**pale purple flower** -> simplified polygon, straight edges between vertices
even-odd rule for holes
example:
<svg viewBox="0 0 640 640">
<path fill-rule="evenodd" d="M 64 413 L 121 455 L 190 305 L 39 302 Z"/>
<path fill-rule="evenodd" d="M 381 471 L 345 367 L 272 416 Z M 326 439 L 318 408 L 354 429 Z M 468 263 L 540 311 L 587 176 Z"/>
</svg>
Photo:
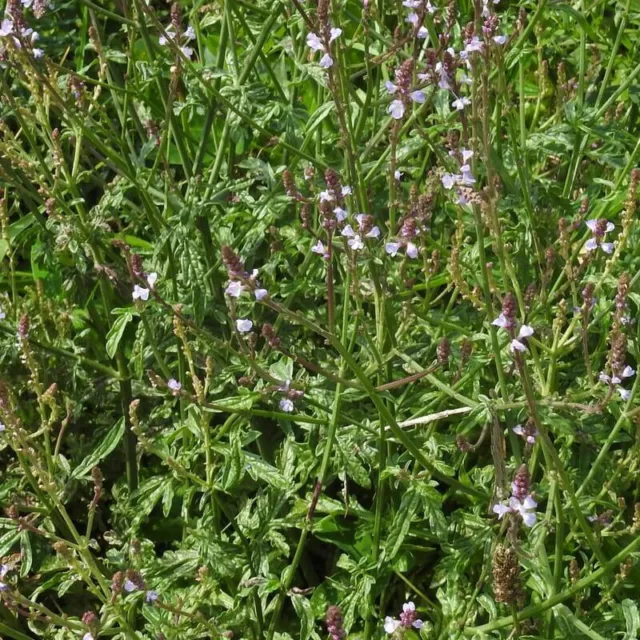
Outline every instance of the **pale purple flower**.
<svg viewBox="0 0 640 640">
<path fill-rule="evenodd" d="M 441 179 L 443 185 L 445 189 L 449 190 L 453 188 L 457 183 L 461 176 L 454 174 L 449 173 L 445 173 Z"/>
<path fill-rule="evenodd" d="M 395 257 L 397 254 L 402 245 L 398 242 L 389 242 L 385 244 L 385 249 L 386 253 L 390 255 L 391 257 Z"/>
<path fill-rule="evenodd" d="M 398 89 L 397 85 L 396 85 L 389 81 L 385 81 L 385 87 L 388 93 L 392 94 L 396 93 Z"/>
<path fill-rule="evenodd" d="M 470 41 L 466 44 L 464 51 L 467 53 L 478 52 L 482 52 L 484 44 L 478 37 L 474 35 Z"/>
<path fill-rule="evenodd" d="M 246 333 L 252 330 L 253 324 L 251 320 L 247 319 L 236 319 L 236 327 L 239 333 Z"/>
<path fill-rule="evenodd" d="M 599 219 L 592 219 L 585 222 L 587 226 L 594 234 L 598 234 L 598 227 Z M 609 221 L 606 226 L 604 232 L 605 233 L 611 232 L 615 229 L 615 225 Z"/>
<path fill-rule="evenodd" d="M 0 308 L 0 320 L 4 320 L 6 318 L 6 314 L 3 309 Z"/>
<path fill-rule="evenodd" d="M 147 603 L 152 603 L 158 600 L 159 596 L 157 592 L 153 590 L 148 590 L 145 595 L 145 599 Z"/>
<path fill-rule="evenodd" d="M 327 190 L 325 190 L 320 192 L 319 196 L 321 202 L 330 202 L 335 200 L 335 197 L 333 193 Z"/>
<path fill-rule="evenodd" d="M 517 425 L 511 430 L 515 433 L 525 439 L 528 444 L 534 444 L 538 435 L 538 430 L 534 426 L 532 430 L 521 425 Z"/>
<path fill-rule="evenodd" d="M 417 616 L 415 604 L 411 601 L 410 601 L 403 604 L 402 612 L 401 612 L 399 621 L 388 616 L 385 618 L 384 627 L 385 632 L 389 634 L 395 633 L 400 627 L 407 628 L 421 629 L 423 627 L 423 623 Z"/>
<path fill-rule="evenodd" d="M 95 640 L 93 634 L 90 632 L 88 632 L 83 635 L 82 640 Z"/>
<path fill-rule="evenodd" d="M 335 215 L 338 222 L 342 222 L 347 218 L 348 212 L 344 209 L 340 207 L 336 207 L 333 211 Z"/>
<path fill-rule="evenodd" d="M 6 429 L 6 425 L 4 423 L 0 422 L 0 433 L 5 431 Z"/>
<path fill-rule="evenodd" d="M 326 69 L 330 68 L 333 64 L 333 60 L 330 55 L 325 53 L 321 58 L 319 63 L 321 67 Z"/>
<path fill-rule="evenodd" d="M 350 238 L 354 237 L 355 233 L 351 225 L 347 224 L 341 231 L 341 235 L 344 237 Z"/>
<path fill-rule="evenodd" d="M 129 593 L 130 593 L 138 589 L 138 587 L 134 582 L 127 578 L 124 582 L 124 590 Z"/>
<path fill-rule="evenodd" d="M 511 324 L 509 320 L 505 317 L 504 313 L 501 313 L 497 318 L 493 320 L 491 324 L 498 327 L 506 329 L 511 327 Z"/>
<path fill-rule="evenodd" d="M 229 296 L 235 298 L 239 298 L 244 290 L 244 287 L 242 283 L 238 281 L 230 281 L 225 290 L 225 293 Z"/>
<path fill-rule="evenodd" d="M 319 255 L 323 255 L 324 256 L 326 252 L 325 246 L 323 245 L 322 241 L 318 240 L 316 244 L 311 248 L 311 251 Z"/>
<path fill-rule="evenodd" d="M 411 242 L 407 242 L 406 249 L 406 254 L 408 258 L 414 259 L 418 257 L 418 248 L 415 244 Z"/>
<path fill-rule="evenodd" d="M 498 35 L 493 37 L 494 42 L 499 45 L 502 45 L 506 43 L 507 39 L 508 38 L 504 35 Z"/>
<path fill-rule="evenodd" d="M 184 37 L 189 41 L 193 40 L 196 38 L 196 34 L 194 29 L 193 26 L 188 26 L 184 33 Z"/>
<path fill-rule="evenodd" d="M 414 9 L 419 7 L 422 1 L 418 0 L 404 0 L 402 3 L 403 6 L 407 8 Z"/>
<path fill-rule="evenodd" d="M 440 78 L 438 84 L 439 88 L 447 90 L 451 89 L 450 79 L 448 74 L 441 62 L 437 62 L 435 69 L 438 74 L 439 74 Z"/>
<path fill-rule="evenodd" d="M 263 300 L 268 294 L 268 290 L 263 288 L 258 288 L 254 290 L 254 295 L 256 300 L 259 301 Z"/>
<path fill-rule="evenodd" d="M 405 111 L 405 106 L 401 100 L 393 100 L 389 106 L 388 111 L 393 119 L 399 120 L 403 118 Z"/>
<path fill-rule="evenodd" d="M 425 102 L 426 100 L 426 96 L 422 90 L 417 90 L 410 93 L 410 96 L 413 101 L 421 104 Z"/>
<path fill-rule="evenodd" d="M 474 153 L 472 150 L 467 149 L 463 148 L 461 151 L 464 166 L 465 165 L 467 165 L 468 161 L 473 157 Z"/>
<path fill-rule="evenodd" d="M 9 586 L 3 581 L 4 578 L 11 569 L 9 565 L 5 564 L 0 564 L 0 592 L 8 590 Z"/>
<path fill-rule="evenodd" d="M 466 164 L 461 166 L 462 177 L 460 181 L 462 185 L 468 186 L 472 186 L 476 182 L 475 178 L 471 172 L 470 165 Z"/>
<path fill-rule="evenodd" d="M 531 528 L 536 521 L 536 516 L 535 509 L 538 505 L 530 494 L 521 501 L 514 497 L 510 498 L 507 504 L 501 503 L 494 505 L 492 509 L 495 514 L 501 519 L 508 513 L 514 513 L 519 514 L 526 526 Z"/>
<path fill-rule="evenodd" d="M 434 14 L 436 10 L 436 7 L 432 5 L 430 1 L 428 0 L 427 0 L 426 7 L 427 11 L 431 14 Z"/>
<path fill-rule="evenodd" d="M 428 36 L 428 30 L 425 26 L 421 26 L 418 30 L 416 36 L 420 39 L 426 39 Z"/>
<path fill-rule="evenodd" d="M 14 28 L 14 24 L 12 20 L 8 19 L 3 19 L 0 25 L 0 37 L 5 37 L 13 33 Z"/>
<path fill-rule="evenodd" d="M 376 239 L 380 237 L 380 230 L 378 226 L 374 226 L 370 231 L 365 234 L 366 239 L 367 238 L 374 238 Z"/>
<path fill-rule="evenodd" d="M 148 288 L 142 287 L 135 283 L 133 290 L 132 297 L 134 301 L 137 300 L 147 301 L 149 299 L 150 291 Z"/>
<path fill-rule="evenodd" d="M 311 32 L 307 35 L 306 42 L 307 46 L 311 48 L 314 52 L 317 51 L 324 51 L 324 46 L 321 41 L 317 34 Z"/>
<path fill-rule="evenodd" d="M 153 289 L 158 279 L 158 274 L 155 272 L 151 272 L 153 273 L 149 273 L 146 279 L 150 289 Z"/>
<path fill-rule="evenodd" d="M 414 12 L 410 12 L 407 16 L 405 20 L 405 22 L 407 22 L 413 25 L 417 25 L 419 21 L 419 19 L 418 15 Z"/>
<path fill-rule="evenodd" d="M 336 39 L 342 34 L 342 29 L 340 28 L 331 28 L 330 31 L 330 35 L 329 42 L 332 42 Z"/>
<path fill-rule="evenodd" d="M 471 100 L 467 97 L 465 96 L 461 96 L 463 97 L 458 98 L 454 101 L 453 101 L 452 105 L 456 110 L 460 111 L 464 110 L 465 107 L 471 104 Z"/>
<path fill-rule="evenodd" d="M 352 195 L 352 187 L 348 185 L 346 185 L 341 188 L 341 193 L 343 197 L 347 196 L 348 195 Z"/>
<path fill-rule="evenodd" d="M 395 180 L 400 181 L 402 177 L 403 174 L 404 173 L 396 169 L 394 173 L 394 176 Z"/>
<path fill-rule="evenodd" d="M 613 231 L 615 226 L 612 222 L 608 222 L 604 226 L 604 220 L 596 219 L 592 219 L 585 222 L 587 226 L 591 231 L 595 235 L 585 243 L 585 249 L 590 252 L 600 247 L 605 253 L 610 254 L 613 252 L 615 243 L 611 242 L 604 242 L 603 240 L 606 233 Z"/>
<path fill-rule="evenodd" d="M 34 58 L 39 59 L 43 57 L 44 55 L 44 50 L 43 50 L 39 48 L 34 48 L 30 50 Z"/>
<path fill-rule="evenodd" d="M 294 404 L 291 399 L 285 398 L 280 400 L 279 405 L 280 409 L 286 413 L 290 413 L 294 411 Z"/>
<path fill-rule="evenodd" d="M 521 341 L 533 335 L 534 331 L 530 326 L 526 325 L 522 325 L 519 331 L 517 338 L 511 341 L 511 350 L 513 351 L 518 350 L 516 351 L 522 352 L 526 351 L 526 345 Z"/>
<path fill-rule="evenodd" d="M 169 389 L 175 392 L 179 392 L 182 388 L 182 386 L 180 382 L 175 379 L 172 378 L 168 380 L 167 385 Z"/>
<path fill-rule="evenodd" d="M 622 372 L 621 375 L 622 378 L 625 378 L 634 376 L 636 372 L 635 371 L 632 367 L 627 365 Z"/>
<path fill-rule="evenodd" d="M 191 59 L 194 53 L 194 49 L 192 47 L 186 46 L 182 46 L 181 45 L 180 50 L 184 57 L 188 58 L 186 59 Z"/>
</svg>

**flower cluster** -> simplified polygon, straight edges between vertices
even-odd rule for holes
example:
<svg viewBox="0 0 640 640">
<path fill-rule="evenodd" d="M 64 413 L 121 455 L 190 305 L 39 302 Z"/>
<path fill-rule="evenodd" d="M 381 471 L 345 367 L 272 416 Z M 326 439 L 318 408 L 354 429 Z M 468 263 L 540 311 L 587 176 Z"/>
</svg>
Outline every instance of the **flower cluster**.
<svg viewBox="0 0 640 640">
<path fill-rule="evenodd" d="M 41 58 L 44 54 L 43 50 L 34 46 L 39 39 L 39 34 L 31 28 L 27 26 L 23 13 L 23 7 L 28 8 L 33 5 L 35 17 L 40 17 L 44 12 L 48 6 L 46 2 L 33 0 L 8 0 L 6 7 L 5 15 L 0 24 L 0 39 L 10 39 L 13 45 L 17 49 L 24 49 L 30 51 L 34 58 Z M 0 53 L 4 52 L 4 44 L 0 44 Z"/>
<path fill-rule="evenodd" d="M 605 219 L 592 219 L 585 222 L 587 226 L 590 229 L 593 235 L 585 244 L 585 249 L 590 252 L 600 248 L 607 254 L 612 254 L 615 244 L 614 242 L 605 242 L 604 239 L 607 233 L 613 231 L 615 227 L 613 223 L 608 221 Z"/>
<path fill-rule="evenodd" d="M 335 27 L 329 29 L 329 36 L 324 43 L 323 39 L 314 32 L 310 32 L 307 36 L 306 42 L 308 47 L 314 52 L 320 51 L 324 53 L 319 62 L 320 66 L 326 69 L 330 68 L 334 62 L 329 52 L 330 50 L 330 44 L 342 34 L 342 29 Z"/>
<path fill-rule="evenodd" d="M 146 281 L 147 287 L 145 287 L 135 284 L 133 290 L 132 295 L 133 301 L 140 300 L 145 301 L 145 302 L 149 299 L 150 293 L 153 290 L 158 278 L 157 272 L 151 272 L 146 277 Z"/>
<path fill-rule="evenodd" d="M 177 46 L 185 58 L 191 59 L 194 53 L 194 49 L 187 44 L 197 38 L 192 26 L 190 26 L 182 33 L 178 32 L 176 26 L 172 23 L 165 31 L 165 35 L 159 36 L 159 44 L 166 47 L 171 43 Z"/>
<path fill-rule="evenodd" d="M 385 86 L 389 94 L 399 96 L 389 104 L 388 112 L 394 120 L 400 120 L 404 117 L 405 111 L 410 102 L 414 102 L 422 104 L 426 101 L 426 96 L 422 90 L 412 90 L 411 86 L 413 67 L 413 60 L 407 60 L 404 64 L 395 71 L 395 84 L 387 80 Z"/>
<path fill-rule="evenodd" d="M 628 400 L 631 395 L 631 391 L 620 386 L 624 379 L 634 376 L 636 372 L 631 366 L 627 365 L 619 374 L 608 375 L 604 371 L 599 374 L 599 381 L 610 386 L 610 387 L 615 388 L 623 400 Z"/>
<path fill-rule="evenodd" d="M 384 629 L 389 635 L 395 633 L 398 629 L 403 628 L 407 629 L 410 628 L 421 629 L 423 625 L 422 620 L 418 619 L 416 609 L 414 602 L 410 601 L 403 604 L 402 612 L 398 620 L 388 616 L 385 618 Z"/>
<path fill-rule="evenodd" d="M 528 468 L 526 464 L 522 464 L 517 471 L 511 486 L 512 495 L 506 503 L 499 503 L 494 505 L 492 509 L 495 514 L 501 519 L 508 513 L 513 513 L 519 515 L 526 527 L 532 527 L 536 521 L 536 514 L 535 510 L 537 504 L 530 492 L 530 482 Z"/>
</svg>

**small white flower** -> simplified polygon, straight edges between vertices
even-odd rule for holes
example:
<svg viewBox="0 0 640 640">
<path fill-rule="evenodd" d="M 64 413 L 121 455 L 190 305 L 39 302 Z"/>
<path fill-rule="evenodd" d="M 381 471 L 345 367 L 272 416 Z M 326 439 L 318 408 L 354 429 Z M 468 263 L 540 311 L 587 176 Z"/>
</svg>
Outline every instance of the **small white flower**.
<svg viewBox="0 0 640 640">
<path fill-rule="evenodd" d="M 360 235 L 356 234 L 353 238 L 349 239 L 347 243 L 352 250 L 355 251 L 361 250 L 364 246 Z"/>
<path fill-rule="evenodd" d="M 504 515 L 512 511 L 510 507 L 502 503 L 498 503 L 493 506 L 492 511 L 497 515 L 500 520 L 504 517 Z"/>
<path fill-rule="evenodd" d="M 329 42 L 332 42 L 339 37 L 342 33 L 342 29 L 338 28 L 331 28 L 330 33 L 330 37 Z"/>
<path fill-rule="evenodd" d="M 175 392 L 177 392 L 181 390 L 182 386 L 180 382 L 175 379 L 172 378 L 168 380 L 167 385 L 169 389 Z"/>
<path fill-rule="evenodd" d="M 395 170 L 394 175 L 395 180 L 400 181 L 402 177 L 403 174 L 404 173 L 398 170 Z"/>
<path fill-rule="evenodd" d="M 461 167 L 462 175 L 461 183 L 466 186 L 470 186 L 476 183 L 475 178 L 471 172 L 470 164 L 465 164 Z"/>
<path fill-rule="evenodd" d="M 469 43 L 465 46 L 465 52 L 469 53 L 476 52 L 481 52 L 484 46 L 481 40 L 477 36 L 473 36 Z"/>
<path fill-rule="evenodd" d="M 247 319 L 236 319 L 236 327 L 239 333 L 246 333 L 252 330 L 253 324 L 251 320 Z"/>
<path fill-rule="evenodd" d="M 341 192 L 342 196 L 344 197 L 348 195 L 352 195 L 352 187 L 348 185 L 346 185 L 342 187 Z"/>
<path fill-rule="evenodd" d="M 31 52 L 34 58 L 39 59 L 43 57 L 44 55 L 44 50 L 43 50 L 39 48 L 32 48 Z"/>
<path fill-rule="evenodd" d="M 493 37 L 494 42 L 499 45 L 503 45 L 507 41 L 507 37 L 504 35 L 498 35 Z"/>
<path fill-rule="evenodd" d="M 624 369 L 621 374 L 621 377 L 624 378 L 631 377 L 635 375 L 635 371 L 632 367 L 627 365 Z"/>
<path fill-rule="evenodd" d="M 585 249 L 588 251 L 592 251 L 598 248 L 598 241 L 594 238 L 590 238 L 585 244 Z"/>
<path fill-rule="evenodd" d="M 403 6 L 407 8 L 414 9 L 419 7 L 421 3 L 420 0 L 404 0 L 402 3 Z"/>
<path fill-rule="evenodd" d="M 94 640 L 94 637 L 91 632 L 88 632 L 84 634 L 82 640 Z"/>
<path fill-rule="evenodd" d="M 393 100 L 389 106 L 388 111 L 393 119 L 399 120 L 403 118 L 405 111 L 404 103 L 400 100 Z"/>
<path fill-rule="evenodd" d="M 196 38 L 196 34 L 194 29 L 191 25 L 185 30 L 184 34 L 185 38 L 189 41 L 194 39 Z"/>
<path fill-rule="evenodd" d="M 6 317 L 6 313 L 0 307 L 0 320 L 4 320 Z"/>
<path fill-rule="evenodd" d="M 159 39 L 159 44 L 162 46 L 166 46 L 168 43 L 168 39 L 164 36 L 160 36 Z"/>
<path fill-rule="evenodd" d="M 229 296 L 235 298 L 239 298 L 244 290 L 244 287 L 242 283 L 238 281 L 230 281 L 225 290 L 225 293 Z"/>
<path fill-rule="evenodd" d="M 183 46 L 179 48 L 182 54 L 182 55 L 188 59 L 191 59 L 194 53 L 194 49 L 190 47 L 186 46 Z"/>
<path fill-rule="evenodd" d="M 631 395 L 631 391 L 623 388 L 621 387 L 617 387 L 617 390 L 620 395 L 622 399 L 626 401 L 630 399 Z"/>
<path fill-rule="evenodd" d="M 132 296 L 133 300 L 138 300 L 147 301 L 149 298 L 150 291 L 149 289 L 136 284 L 134 286 Z"/>
<path fill-rule="evenodd" d="M 326 69 L 330 68 L 333 64 L 333 60 L 329 54 L 324 54 L 321 59 L 319 63 L 321 67 Z"/>
<path fill-rule="evenodd" d="M 259 301 L 263 300 L 268 294 L 268 290 L 263 288 L 258 288 L 254 290 L 254 295 L 256 300 Z"/>
<path fill-rule="evenodd" d="M 468 161 L 473 157 L 474 153 L 472 150 L 462 148 L 464 149 L 461 150 L 463 162 L 464 165 L 467 165 Z"/>
<path fill-rule="evenodd" d="M 428 30 L 425 26 L 421 26 L 418 30 L 417 34 L 417 38 L 422 39 L 426 39 L 428 36 Z"/>
<path fill-rule="evenodd" d="M 410 93 L 411 100 L 412 99 L 415 103 L 416 102 L 420 104 L 424 103 L 426 100 L 426 96 L 422 90 L 417 90 Z"/>
<path fill-rule="evenodd" d="M 602 371 L 599 375 L 599 381 L 605 384 L 607 384 L 611 383 L 611 377 Z"/>
<path fill-rule="evenodd" d="M 527 338 L 534 334 L 534 329 L 531 327 L 527 325 L 522 325 L 519 331 L 518 336 L 519 339 Z"/>
<path fill-rule="evenodd" d="M 317 254 L 321 255 L 325 255 L 326 251 L 324 245 L 319 239 L 316 244 L 311 248 L 311 251 Z"/>
<path fill-rule="evenodd" d="M 352 238 L 355 234 L 355 233 L 351 225 L 348 224 L 342 229 L 341 234 L 344 237 Z"/>
<path fill-rule="evenodd" d="M 287 413 L 290 413 L 294 411 L 294 404 L 290 399 L 286 398 L 280 400 L 279 405 L 281 410 Z"/>
<path fill-rule="evenodd" d="M 407 242 L 406 249 L 406 254 L 408 258 L 414 259 L 418 257 L 418 248 L 415 244 L 411 242 Z"/>
<path fill-rule="evenodd" d="M 393 94 L 397 92 L 398 87 L 390 81 L 386 81 L 385 83 L 385 87 L 388 93 Z"/>
<path fill-rule="evenodd" d="M 6 430 L 6 426 L 5 424 L 0 422 L 0 433 L 5 431 Z"/>
<path fill-rule="evenodd" d="M 389 242 L 385 244 L 385 249 L 386 253 L 390 255 L 391 257 L 395 257 L 401 247 L 401 243 L 395 242 Z"/>
<path fill-rule="evenodd" d="M 465 107 L 471 104 L 471 100 L 468 97 L 464 96 L 453 101 L 452 105 L 456 110 L 460 111 L 464 110 Z"/>
<path fill-rule="evenodd" d="M 157 592 L 152 590 L 148 590 L 145 594 L 145 598 L 146 602 L 151 603 L 157 601 L 159 597 Z"/>
<path fill-rule="evenodd" d="M 510 347 L 512 352 L 518 350 L 516 351 L 522 352 L 526 351 L 526 347 L 523 343 L 516 339 L 512 339 Z"/>
<path fill-rule="evenodd" d="M 536 522 L 536 516 L 535 509 L 538 505 L 531 496 L 527 496 L 521 503 L 515 498 L 511 498 L 510 501 L 515 511 L 519 513 L 522 518 L 524 525 L 531 528 Z"/>
<path fill-rule="evenodd" d="M 591 219 L 585 223 L 590 230 L 594 233 L 596 233 L 598 224 L 600 219 Z M 608 222 L 605 229 L 605 233 L 613 231 L 615 229 L 615 225 L 611 222 Z"/>
<path fill-rule="evenodd" d="M 335 200 L 335 197 L 332 192 L 328 191 L 329 190 L 325 190 L 320 192 L 319 196 L 320 198 L 320 202 L 330 202 Z"/>
<path fill-rule="evenodd" d="M 612 253 L 614 249 L 615 243 L 611 242 L 602 242 L 600 246 L 605 253 L 610 254 Z"/>
<path fill-rule="evenodd" d="M 321 41 L 317 34 L 312 32 L 307 35 L 306 41 L 307 45 L 314 51 L 324 51 L 324 46 Z"/>
<path fill-rule="evenodd" d="M 384 629 L 387 634 L 393 634 L 400 627 L 401 623 L 399 620 L 391 618 L 390 616 L 386 616 L 384 624 Z"/>
<path fill-rule="evenodd" d="M 498 327 L 502 328 L 506 328 L 510 327 L 510 323 L 508 319 L 505 317 L 504 313 L 502 313 L 494 320 L 493 320 L 491 324 Z"/>
</svg>

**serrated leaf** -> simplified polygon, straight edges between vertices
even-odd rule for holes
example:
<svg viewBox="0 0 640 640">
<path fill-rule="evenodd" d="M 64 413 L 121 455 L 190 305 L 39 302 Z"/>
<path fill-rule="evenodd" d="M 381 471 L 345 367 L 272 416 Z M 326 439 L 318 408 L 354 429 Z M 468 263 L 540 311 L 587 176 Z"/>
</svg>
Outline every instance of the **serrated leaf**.
<svg viewBox="0 0 640 640">
<path fill-rule="evenodd" d="M 121 339 L 128 324 L 133 319 L 133 314 L 129 312 L 118 316 L 107 333 L 106 340 L 106 350 L 107 354 L 111 359 L 115 356 Z"/>
<path fill-rule="evenodd" d="M 311 605 L 308 599 L 298 594 L 292 594 L 292 602 L 297 615 L 300 620 L 300 640 L 308 640 L 313 630 L 314 622 L 314 617 Z"/>
</svg>

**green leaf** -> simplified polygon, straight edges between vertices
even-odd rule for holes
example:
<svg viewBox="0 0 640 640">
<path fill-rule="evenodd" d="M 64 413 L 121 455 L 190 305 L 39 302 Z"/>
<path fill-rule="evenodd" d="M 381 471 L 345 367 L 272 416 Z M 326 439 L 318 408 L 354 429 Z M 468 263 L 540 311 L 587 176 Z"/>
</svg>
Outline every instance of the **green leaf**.
<svg viewBox="0 0 640 640">
<path fill-rule="evenodd" d="M 128 324 L 133 319 L 133 314 L 130 312 L 118 316 L 111 327 L 106 337 L 106 351 L 110 358 L 114 357 L 121 339 Z"/>
<path fill-rule="evenodd" d="M 300 620 L 300 640 L 308 640 L 313 630 L 314 622 L 313 610 L 308 599 L 298 594 L 292 594 L 292 601 L 295 610 Z"/>
<path fill-rule="evenodd" d="M 640 617 L 637 604 L 632 599 L 625 599 L 622 603 L 622 609 L 626 625 L 626 633 L 623 640 L 636 640 L 638 630 L 640 627 Z"/>
<path fill-rule="evenodd" d="M 78 479 L 86 474 L 103 459 L 107 457 L 116 447 L 124 434 L 125 430 L 125 421 L 123 416 L 111 429 L 92 453 L 88 455 L 72 473 L 70 478 Z"/>
</svg>

